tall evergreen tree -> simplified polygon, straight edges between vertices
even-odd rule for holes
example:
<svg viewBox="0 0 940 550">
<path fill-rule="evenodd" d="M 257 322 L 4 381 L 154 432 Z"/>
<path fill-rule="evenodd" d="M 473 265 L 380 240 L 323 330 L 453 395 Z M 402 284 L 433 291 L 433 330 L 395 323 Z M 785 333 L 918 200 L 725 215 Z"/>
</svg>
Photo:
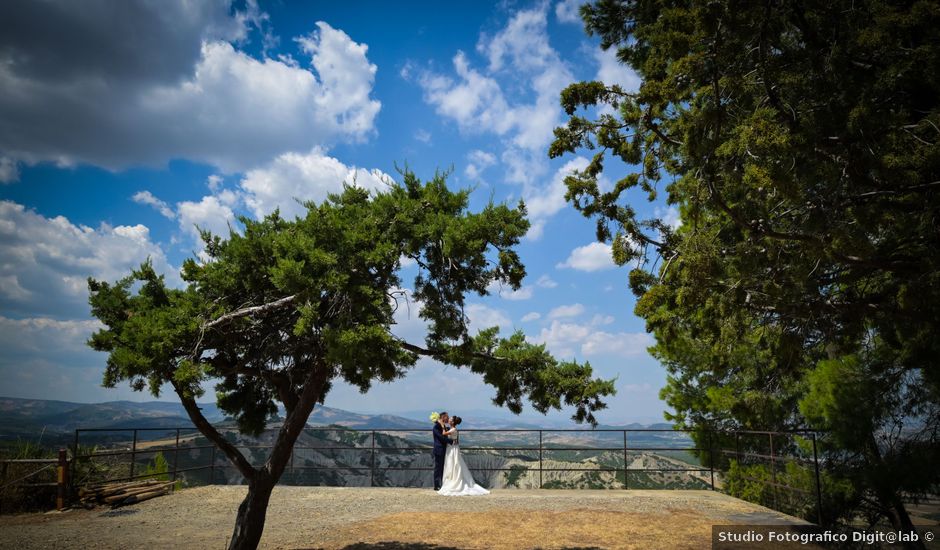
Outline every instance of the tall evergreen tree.
<svg viewBox="0 0 940 550">
<path fill-rule="evenodd" d="M 490 204 L 478 213 L 468 212 L 468 191 L 449 191 L 441 174 L 425 184 L 406 171 L 402 183 L 375 194 L 351 186 L 320 204 L 309 203 L 307 216 L 290 221 L 275 213 L 259 221 L 242 218 L 243 233 L 232 232 L 226 240 L 204 232 L 206 261 L 187 260 L 183 267 L 184 289 L 169 288 L 148 263 L 115 284 L 89 279 L 92 313 L 105 325 L 88 342 L 95 349 L 109 353 L 104 379 L 106 387 L 128 380 L 137 391 L 148 387 L 155 396 L 169 383 L 197 428 L 223 452 L 248 482 L 248 494 L 239 507 L 230 549 L 256 548 L 261 538 L 269 498 L 315 405 L 325 400 L 333 381 L 340 378 L 366 392 L 373 381 L 390 381 L 403 377 L 421 355 L 477 373 L 496 390 L 495 403 L 518 413 L 525 398 L 540 412 L 573 406 L 575 421 L 595 423 L 593 412 L 606 407 L 601 398 L 614 393 L 613 382 L 593 378 L 590 364 L 556 360 L 542 346 L 527 343 L 521 331 L 501 339 L 495 326 L 471 336 L 463 309 L 468 292 L 485 296 L 488 285 L 496 280 L 518 289 L 526 272 L 514 248 L 528 228 L 524 208 Z M 236 419 L 242 433 L 258 434 L 282 404 L 286 414 L 268 459 L 257 468 L 202 415 L 196 401 L 209 380 L 215 380 L 218 407 Z M 391 333 L 395 309 L 409 298 L 423 304 L 419 314 L 429 325 L 425 342 L 408 342 Z M 403 257 L 415 261 L 418 272 L 408 298 L 399 274 Z"/>
<path fill-rule="evenodd" d="M 670 372 L 663 396 L 676 411 L 673 420 L 686 426 L 788 428 L 811 426 L 828 430 L 824 440 L 835 474 L 853 482 L 856 504 L 906 530 L 912 525 L 901 498 L 937 491 L 940 477 L 940 277 L 940 4 L 931 0 L 704 2 L 597 0 L 580 8 L 586 29 L 643 78 L 637 93 L 599 82 L 579 82 L 562 91 L 561 102 L 570 120 L 556 131 L 549 153 L 552 158 L 586 148 L 596 150 L 589 167 L 566 178 L 567 198 L 583 215 L 596 219 L 598 240 L 611 242 L 616 263 L 632 266 L 628 284 L 639 300 L 636 309 L 658 341 L 653 351 Z M 683 222 L 675 232 L 660 219 L 641 219 L 625 194 L 637 186 L 655 201 L 662 185 Z M 607 192 L 598 187 L 598 177 L 611 157 L 636 168 Z"/>
</svg>

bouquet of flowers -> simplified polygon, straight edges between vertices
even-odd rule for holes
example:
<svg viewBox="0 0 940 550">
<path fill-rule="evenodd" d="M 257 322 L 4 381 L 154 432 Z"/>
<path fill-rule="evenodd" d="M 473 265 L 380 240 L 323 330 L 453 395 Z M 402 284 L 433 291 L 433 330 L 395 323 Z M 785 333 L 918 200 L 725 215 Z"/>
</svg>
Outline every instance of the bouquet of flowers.
<svg viewBox="0 0 940 550">
<path fill-rule="evenodd" d="M 432 412 L 429 417 L 429 418 L 432 423 L 436 423 L 439 419 L 441 415 L 437 412 Z"/>
</svg>

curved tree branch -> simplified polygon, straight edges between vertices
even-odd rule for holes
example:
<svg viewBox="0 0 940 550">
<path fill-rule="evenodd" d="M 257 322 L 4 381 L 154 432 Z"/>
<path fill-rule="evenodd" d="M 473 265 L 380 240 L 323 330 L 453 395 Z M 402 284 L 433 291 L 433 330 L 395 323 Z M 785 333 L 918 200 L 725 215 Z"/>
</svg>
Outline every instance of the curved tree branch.
<svg viewBox="0 0 940 550">
<path fill-rule="evenodd" d="M 218 447 L 229 459 L 246 479 L 250 481 L 257 475 L 257 471 L 237 448 L 233 445 L 206 419 L 192 396 L 187 394 L 183 388 L 175 381 L 171 380 L 172 385 L 189 417 L 198 430 Z"/>
<path fill-rule="evenodd" d="M 214 320 L 207 322 L 203 325 L 203 329 L 213 328 L 221 324 L 223 324 L 234 319 L 268 311 L 292 304 L 298 295 L 291 295 L 265 304 L 243 308 L 223 315 Z"/>
<path fill-rule="evenodd" d="M 443 350 L 431 350 L 407 342 L 402 340 L 398 340 L 400 346 L 404 349 L 420 355 L 435 358 L 441 358 L 445 353 Z M 494 361 L 504 361 L 507 359 L 480 352 L 472 352 L 471 356 L 475 358 Z"/>
</svg>

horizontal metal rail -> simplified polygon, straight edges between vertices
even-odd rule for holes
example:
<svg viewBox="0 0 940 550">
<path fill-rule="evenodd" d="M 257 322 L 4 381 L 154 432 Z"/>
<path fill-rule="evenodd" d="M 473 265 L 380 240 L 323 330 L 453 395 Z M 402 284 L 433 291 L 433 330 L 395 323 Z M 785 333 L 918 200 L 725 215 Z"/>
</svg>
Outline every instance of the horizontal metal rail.
<svg viewBox="0 0 940 550">
<path fill-rule="evenodd" d="M 480 454 L 512 455 L 528 463 L 523 466 L 474 468 L 478 472 L 501 472 L 538 473 L 540 487 L 543 473 L 558 472 L 612 474 L 623 474 L 623 486 L 627 489 L 627 479 L 634 475 L 656 473 L 712 474 L 712 488 L 714 488 L 714 473 L 711 467 L 665 468 L 631 468 L 629 462 L 630 455 L 640 452 L 680 452 L 701 453 L 710 451 L 700 445 L 654 445 L 630 446 L 627 434 L 674 434 L 688 438 L 689 430 L 653 429 L 517 429 L 463 429 L 464 439 L 472 439 L 473 435 L 506 434 L 505 445 L 490 442 L 479 445 L 462 445 L 460 449 L 470 457 Z M 351 441 L 331 441 L 329 434 L 323 445 L 302 445 L 293 448 L 287 471 L 325 471 L 358 472 L 371 478 L 370 484 L 375 484 L 375 473 L 383 471 L 404 471 L 425 472 L 432 471 L 434 467 L 415 464 L 381 464 L 377 457 L 407 456 L 432 451 L 432 445 L 420 443 L 391 446 L 377 444 L 381 435 L 398 436 L 406 442 L 415 442 L 411 434 L 426 436 L 429 429 L 391 428 L 359 431 L 346 428 L 317 427 L 304 429 L 308 433 L 331 433 L 354 434 Z M 141 454 L 148 458 L 160 453 L 171 453 L 173 457 L 172 476 L 188 472 L 211 469 L 210 479 L 215 480 L 215 469 L 236 470 L 229 462 L 217 463 L 215 445 L 186 445 L 190 442 L 198 442 L 201 435 L 190 428 L 145 428 L 120 430 L 100 428 L 76 429 L 75 448 L 79 448 L 81 433 L 127 434 L 128 447 L 78 455 L 77 461 L 130 456 L 129 474 L 108 481 L 123 481 L 154 477 L 152 473 L 134 474 L 135 465 Z M 558 467 L 544 462 L 553 459 L 552 452 L 577 454 L 622 453 L 621 464 L 608 464 L 595 467 Z M 180 452 L 202 451 L 207 449 L 212 450 L 212 458 L 208 464 L 180 469 L 177 458 Z M 322 462 L 339 453 L 354 453 L 364 458 L 360 464 L 317 464 L 304 454 L 323 453 Z M 273 445 L 259 442 L 234 445 L 243 451 L 269 450 Z M 552 433 L 564 434 L 566 441 L 557 443 L 549 440 Z M 163 433 L 163 438 L 148 436 L 143 440 L 140 433 Z M 519 445 L 538 436 L 538 443 Z M 188 441 L 179 441 L 184 433 L 189 437 Z"/>
<path fill-rule="evenodd" d="M 621 433 L 625 431 L 629 433 L 657 432 L 662 433 L 692 433 L 696 431 L 692 429 L 636 428 L 598 428 L 594 429 L 584 428 L 461 428 L 461 433 L 475 432 L 506 433 L 528 432 L 533 433 L 579 432 L 584 433 Z M 380 428 L 360 430 L 353 428 L 316 426 L 312 427 L 304 427 L 304 431 L 324 431 L 368 433 L 374 432 L 379 433 L 427 433 L 430 428 Z M 181 428 L 141 428 L 79 428 L 75 431 L 84 432 L 111 432 L 115 433 L 133 431 L 160 431 L 172 434 L 178 429 L 187 431 L 195 435 L 203 435 L 194 427 Z M 769 433 L 756 431 L 727 432 L 730 433 Z M 263 431 L 275 432 L 279 429 L 269 428 Z"/>
<path fill-rule="evenodd" d="M 757 459 L 769 467 L 769 480 L 739 473 L 735 474 L 742 479 L 755 482 L 771 488 L 772 508 L 779 510 L 779 490 L 802 494 L 815 499 L 817 523 L 825 523 L 823 507 L 820 459 L 817 444 L 817 435 L 821 431 L 809 429 L 773 430 L 743 430 L 735 432 L 722 432 L 734 437 L 735 449 L 718 449 L 721 455 L 735 458 L 740 463 L 749 459 Z M 807 466 L 812 472 L 814 483 L 811 489 L 796 487 L 778 481 L 778 466 L 780 462 Z M 793 453 L 793 447 L 788 445 L 792 452 L 780 452 L 780 437 L 787 438 L 801 437 L 813 452 L 811 457 Z M 747 436 L 759 436 L 756 450 L 752 450 L 756 443 Z M 746 439 L 747 446 L 743 449 L 741 443 L 743 435 Z"/>
<path fill-rule="evenodd" d="M 47 488 L 56 487 L 56 508 L 60 510 L 64 509 L 69 485 L 68 473 L 69 469 L 69 461 L 67 449 L 62 448 L 58 450 L 56 458 L 0 459 L 0 492 L 14 486 L 20 487 L 35 488 L 45 487 Z M 12 480 L 6 480 L 10 464 L 17 465 L 42 465 L 36 470 L 32 471 L 25 475 Z M 55 482 L 26 481 L 51 468 L 55 468 Z"/>
<path fill-rule="evenodd" d="M 791 486 L 777 482 L 769 481 L 759 478 L 752 477 L 750 476 L 740 475 L 741 478 L 744 479 L 761 483 L 766 485 L 789 490 L 806 494 L 811 494 L 811 491 Z"/>
<path fill-rule="evenodd" d="M 739 457 L 756 458 L 774 461 L 779 460 L 786 460 L 800 462 L 808 464 L 813 464 L 813 458 L 785 455 L 773 454 L 775 455 L 749 452 L 739 452 L 732 450 L 720 450 L 724 454 Z"/>
</svg>

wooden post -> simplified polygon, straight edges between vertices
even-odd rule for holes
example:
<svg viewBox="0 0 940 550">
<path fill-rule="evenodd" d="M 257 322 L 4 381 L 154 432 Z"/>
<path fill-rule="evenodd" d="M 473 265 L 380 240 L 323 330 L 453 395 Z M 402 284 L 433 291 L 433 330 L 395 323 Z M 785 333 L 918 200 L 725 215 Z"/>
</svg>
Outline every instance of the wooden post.
<svg viewBox="0 0 940 550">
<path fill-rule="evenodd" d="M 56 502 L 57 510 L 61 511 L 65 508 L 66 492 L 67 484 L 68 462 L 67 451 L 61 448 L 58 452 L 57 481 L 57 497 Z"/>
</svg>

